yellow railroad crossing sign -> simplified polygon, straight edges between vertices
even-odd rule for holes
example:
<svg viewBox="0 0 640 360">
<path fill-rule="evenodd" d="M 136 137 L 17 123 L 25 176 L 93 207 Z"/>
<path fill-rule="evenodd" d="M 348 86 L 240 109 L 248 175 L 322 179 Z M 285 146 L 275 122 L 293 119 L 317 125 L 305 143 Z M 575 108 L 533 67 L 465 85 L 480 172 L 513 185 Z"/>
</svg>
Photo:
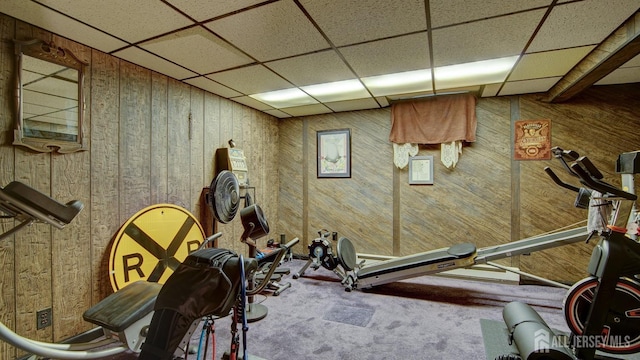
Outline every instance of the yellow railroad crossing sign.
<svg viewBox="0 0 640 360">
<path fill-rule="evenodd" d="M 156 204 L 141 210 L 126 221 L 117 234 L 112 247 L 109 260 L 110 281 L 114 292 L 129 284 L 139 280 L 145 280 L 153 282 L 164 283 L 177 267 L 189 254 L 197 249 L 204 240 L 204 232 L 200 224 L 195 217 L 183 208 L 170 204 Z"/>
</svg>

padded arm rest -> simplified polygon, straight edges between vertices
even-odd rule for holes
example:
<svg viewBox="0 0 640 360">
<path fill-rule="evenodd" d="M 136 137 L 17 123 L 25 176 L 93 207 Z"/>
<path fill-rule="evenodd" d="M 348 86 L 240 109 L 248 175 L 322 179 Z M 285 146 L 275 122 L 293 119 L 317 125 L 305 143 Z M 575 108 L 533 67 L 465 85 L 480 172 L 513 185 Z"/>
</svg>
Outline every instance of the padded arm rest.
<svg viewBox="0 0 640 360">
<path fill-rule="evenodd" d="M 4 188 L 0 190 L 0 206 L 6 209 L 10 212 L 18 212 L 27 216 L 53 225 L 59 228 L 62 228 L 73 220 L 84 207 L 82 202 L 75 200 L 63 204 L 36 190 L 18 181 L 13 181 Z"/>
<path fill-rule="evenodd" d="M 125 330 L 136 321 L 144 317 L 152 311 L 158 294 L 162 286 L 161 284 L 140 280 L 126 286 L 118 291 L 110 295 L 86 311 L 83 315 L 84 320 L 103 327 L 117 333 Z"/>
</svg>

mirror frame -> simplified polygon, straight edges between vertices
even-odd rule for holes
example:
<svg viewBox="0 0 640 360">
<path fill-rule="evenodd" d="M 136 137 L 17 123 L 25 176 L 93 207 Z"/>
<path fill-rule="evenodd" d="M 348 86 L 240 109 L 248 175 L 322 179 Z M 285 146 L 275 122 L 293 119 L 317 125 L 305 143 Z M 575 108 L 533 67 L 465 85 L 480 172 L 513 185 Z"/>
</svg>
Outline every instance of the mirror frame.
<svg viewBox="0 0 640 360">
<path fill-rule="evenodd" d="M 55 45 L 53 41 L 49 42 L 38 39 L 25 41 L 14 40 L 15 44 L 16 66 L 16 83 L 17 87 L 16 102 L 16 116 L 13 145 L 26 147 L 39 152 L 51 152 L 56 151 L 60 153 L 69 153 L 88 150 L 83 123 L 85 106 L 83 91 L 84 83 L 84 74 L 85 68 L 88 64 L 79 59 L 69 50 Z M 78 71 L 78 132 L 76 141 L 69 141 L 65 140 L 28 137 L 24 135 L 24 123 L 22 102 L 23 98 L 22 67 L 23 54 L 38 59 L 75 69 Z"/>
</svg>

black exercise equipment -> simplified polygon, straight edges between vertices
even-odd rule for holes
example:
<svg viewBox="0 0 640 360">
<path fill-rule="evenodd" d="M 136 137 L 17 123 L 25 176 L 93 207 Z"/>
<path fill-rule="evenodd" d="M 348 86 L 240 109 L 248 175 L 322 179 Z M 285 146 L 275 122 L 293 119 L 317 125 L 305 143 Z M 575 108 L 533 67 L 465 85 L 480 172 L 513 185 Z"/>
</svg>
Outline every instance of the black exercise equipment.
<svg viewBox="0 0 640 360">
<path fill-rule="evenodd" d="M 276 242 L 272 239 L 267 241 L 267 247 L 260 249 L 257 253 L 256 258 L 258 261 L 259 269 L 254 279 L 259 283 L 265 280 L 264 274 L 274 265 L 276 268 L 274 273 L 267 285 L 265 289 L 273 290 L 272 295 L 277 296 L 287 289 L 291 287 L 291 282 L 286 282 L 282 283 L 281 280 L 284 275 L 290 274 L 290 269 L 279 266 L 285 261 L 288 261 L 292 259 L 292 254 L 291 249 L 289 249 L 280 263 L 274 263 L 275 257 L 277 250 L 282 248 L 286 240 L 286 236 L 283 234 L 280 235 L 280 242 Z"/>
<path fill-rule="evenodd" d="M 203 248 L 192 253 L 185 260 L 170 276 L 158 294 L 155 304 L 153 317 L 150 324 L 148 334 L 139 357 L 140 360 L 171 360 L 179 343 L 185 336 L 196 321 L 208 315 L 222 317 L 227 316 L 236 304 L 241 285 L 241 266 L 249 272 L 257 270 L 257 262 L 253 259 L 248 259 L 241 265 L 239 256 L 230 250 L 213 248 Z"/>
<path fill-rule="evenodd" d="M 229 250 L 205 247 L 220 236 L 220 232 L 206 238 L 200 248 L 188 255 L 163 285 L 145 281 L 135 282 L 108 296 L 83 314 L 85 320 L 99 327 L 103 334 L 102 338 L 85 343 L 62 344 L 38 342 L 20 336 L 0 322 L 0 339 L 18 348 L 41 357 L 61 359 L 93 359 L 107 357 L 129 350 L 140 353 L 140 359 L 168 359 L 185 356 L 190 338 L 201 319 L 206 316 L 227 316 L 232 308 L 243 312 L 247 308 L 244 303 L 245 295 L 250 297 L 262 291 L 274 273 L 275 265 L 266 273 L 264 283 L 244 291 L 245 286 L 241 273 L 246 272 L 247 279 L 253 279 L 257 268 L 257 260 L 252 258 L 246 260 Z M 0 239 L 6 238 L 25 226 L 35 222 L 47 223 L 61 230 L 70 223 L 84 207 L 80 201 L 73 201 L 63 204 L 22 183 L 15 181 L 0 189 L 0 211 L 2 218 L 17 219 L 20 223 L 0 235 Z M 210 203 L 216 210 L 221 220 L 231 221 L 237 211 L 238 197 L 235 176 L 223 174 L 213 182 Z M 253 205 L 243 209 L 244 241 L 261 237 L 268 232 L 268 224 L 259 206 Z M 278 262 L 299 241 L 296 237 L 277 251 L 274 262 Z M 241 315 L 242 320 L 246 322 L 246 316 Z"/>
<path fill-rule="evenodd" d="M 337 232 L 330 232 L 325 229 L 317 231 L 320 237 L 313 240 L 308 247 L 309 251 L 309 258 L 301 270 L 294 274 L 292 278 L 296 279 L 304 275 L 306 271 L 310 266 L 314 271 L 322 267 L 335 273 L 342 279 L 342 283 L 346 285 L 349 274 L 348 272 L 353 270 L 357 267 L 355 250 L 351 242 L 346 238 L 342 237 L 338 240 L 337 247 L 337 252 L 334 256 L 332 241 L 335 242 L 337 238 Z M 348 286 L 346 290 L 351 290 Z"/>
<path fill-rule="evenodd" d="M 239 208 L 240 196 L 240 189 L 237 179 L 234 174 L 227 170 L 223 170 L 215 177 L 210 186 L 210 189 L 206 197 L 207 203 L 211 208 L 215 218 L 220 222 L 225 224 L 230 222 L 235 216 Z"/>
<path fill-rule="evenodd" d="M 256 240 L 268 235 L 269 231 L 269 225 L 261 209 L 256 203 L 241 210 L 241 220 L 244 228 L 244 232 L 241 236 L 241 241 L 249 245 L 249 257 L 255 259 L 257 254 Z M 253 294 L 248 297 L 248 304 L 246 310 L 246 317 L 249 322 L 259 321 L 267 316 L 268 310 L 266 306 L 255 302 Z M 264 277 L 261 285 L 257 285 L 255 278 L 249 278 L 249 289 L 251 290 L 256 286 L 264 288 L 273 274 L 276 267 L 272 266 Z"/>
<path fill-rule="evenodd" d="M 569 359 L 573 360 L 612 359 L 616 358 L 596 353 L 597 350 L 612 354 L 627 354 L 640 352 L 640 284 L 637 279 L 640 272 L 640 244 L 632 239 L 628 232 L 629 219 L 639 221 L 635 204 L 638 195 L 619 188 L 604 181 L 602 174 L 588 158 L 583 156 L 574 158 L 566 168 L 571 175 L 579 178 L 581 184 L 591 189 L 595 195 L 612 204 L 614 209 L 610 223 L 600 234 L 600 241 L 594 249 L 587 269 L 589 276 L 573 285 L 569 290 L 563 304 L 565 317 L 571 333 L 569 342 L 556 341 L 556 336 L 533 309 L 523 303 L 510 303 L 503 309 L 503 317 L 510 333 L 511 338 L 519 350 L 522 359 Z M 621 155 L 618 159 L 616 170 L 624 174 L 640 173 L 636 152 Z"/>
<path fill-rule="evenodd" d="M 102 328 L 103 336 L 101 340 L 85 343 L 65 344 L 38 342 L 18 335 L 0 322 L 0 339 L 16 347 L 39 356 L 60 359 L 93 359 L 111 356 L 129 349 L 135 352 L 140 351 L 140 346 L 144 340 L 145 332 L 151 318 L 152 310 L 160 284 L 141 281 L 132 284 L 109 296 L 86 311 L 83 316 L 85 320 Z M 0 235 L 0 239 L 4 239 L 26 225 L 38 222 L 52 225 L 60 230 L 72 221 L 84 207 L 78 199 L 63 204 L 27 185 L 17 181 L 13 181 L 0 190 L 0 210 L 5 218 L 14 218 L 21 222 L 13 228 Z M 113 342 L 122 342 L 120 346 L 113 346 Z"/>
<path fill-rule="evenodd" d="M 236 215 L 239 205 L 240 199 L 245 197 L 245 207 L 240 210 L 240 214 L 241 220 L 244 230 L 241 236 L 241 241 L 249 246 L 249 258 L 257 258 L 257 240 L 269 234 L 269 225 L 260 206 L 256 204 L 252 204 L 252 200 L 248 193 L 243 196 L 239 195 L 240 184 L 237 177 L 233 172 L 226 170 L 221 170 L 212 182 L 209 194 L 215 197 L 208 200 L 216 219 L 221 222 L 226 223 L 230 222 Z M 246 315 L 249 322 L 257 321 L 266 317 L 268 310 L 264 305 L 255 303 L 255 299 L 252 294 L 248 299 L 248 305 L 246 311 Z M 260 272 L 255 274 L 260 276 L 260 281 L 268 281 L 265 286 L 269 283 L 275 269 L 275 266 L 273 270 L 261 268 Z M 250 291 L 257 285 L 255 277 L 248 278 Z"/>
</svg>

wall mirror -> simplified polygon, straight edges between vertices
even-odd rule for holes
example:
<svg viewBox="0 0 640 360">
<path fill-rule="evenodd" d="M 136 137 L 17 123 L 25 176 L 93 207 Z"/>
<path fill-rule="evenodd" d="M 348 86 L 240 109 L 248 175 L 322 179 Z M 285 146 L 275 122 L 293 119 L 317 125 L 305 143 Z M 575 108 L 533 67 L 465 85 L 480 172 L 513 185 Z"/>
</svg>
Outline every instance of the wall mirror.
<svg viewBox="0 0 640 360">
<path fill-rule="evenodd" d="M 17 112 L 13 144 L 26 147 L 39 152 L 51 152 L 68 153 L 87 149 L 83 128 L 84 99 L 83 94 L 83 78 L 85 63 L 72 54 L 69 50 L 57 46 L 53 43 L 40 40 L 22 41 L 15 40 L 17 87 Z"/>
</svg>

